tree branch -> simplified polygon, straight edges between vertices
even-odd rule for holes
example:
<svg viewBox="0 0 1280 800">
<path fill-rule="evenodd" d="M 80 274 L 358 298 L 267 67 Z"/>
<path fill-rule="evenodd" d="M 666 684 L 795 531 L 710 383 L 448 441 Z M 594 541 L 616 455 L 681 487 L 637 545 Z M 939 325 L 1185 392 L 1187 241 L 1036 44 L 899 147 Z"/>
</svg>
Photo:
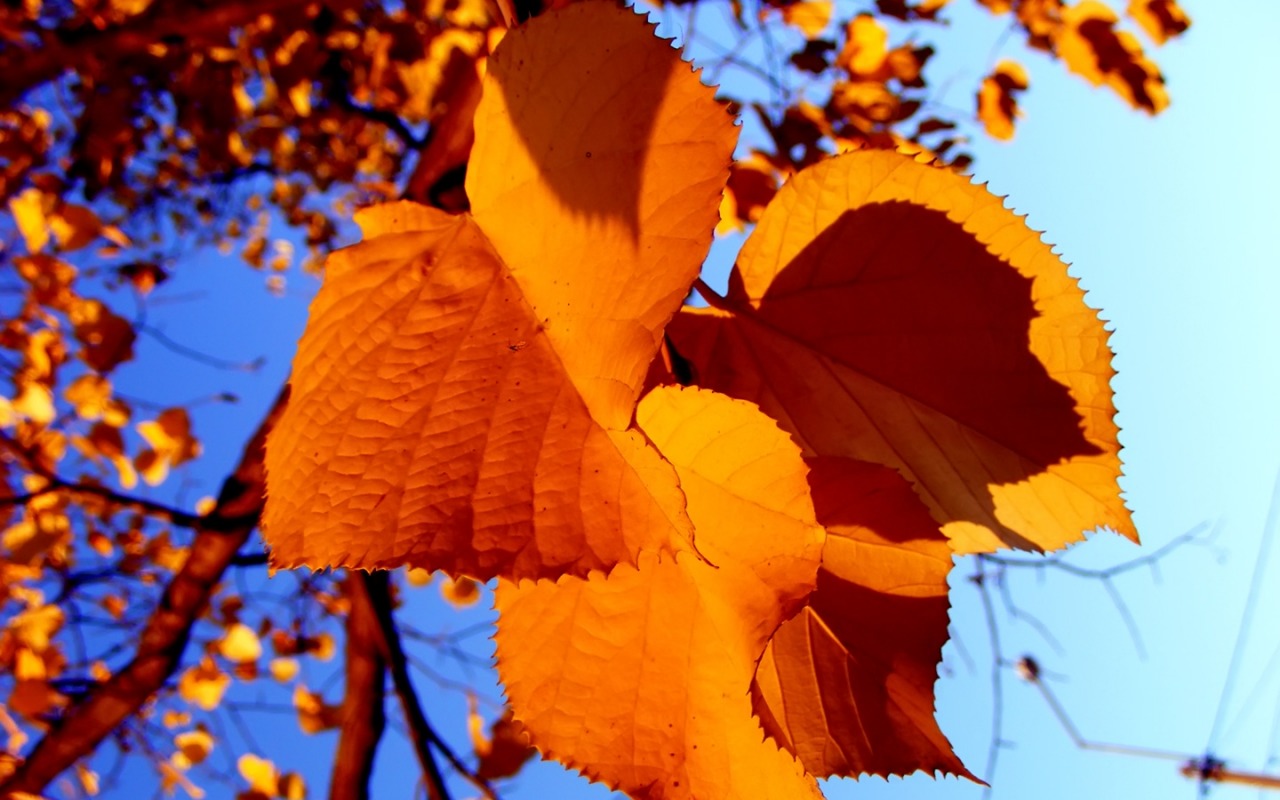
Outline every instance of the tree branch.
<svg viewBox="0 0 1280 800">
<path fill-rule="evenodd" d="M 197 526 L 189 557 L 170 582 L 145 627 L 133 659 L 125 667 L 73 704 L 42 738 L 24 762 L 0 785 L 0 798 L 20 791 L 39 795 L 51 781 L 93 750 L 156 693 L 179 666 L 194 624 L 231 561 L 257 525 L 264 499 L 263 447 L 266 435 L 285 407 L 287 392 L 283 390 L 244 450 L 237 468 L 224 482 L 214 510 Z"/>
<path fill-rule="evenodd" d="M 329 800 L 363 800 L 369 796 L 369 783 L 377 748 L 385 728 L 385 685 L 386 665 L 381 646 L 381 623 L 360 573 L 349 572 L 342 585 L 350 604 L 347 620 L 345 692 L 341 712 L 341 733 L 335 756 L 330 788 Z"/>
<path fill-rule="evenodd" d="M 410 677 L 407 658 L 393 615 L 388 572 L 364 573 L 365 586 L 378 616 L 381 630 L 383 651 L 411 733 L 411 739 L 428 783 L 429 796 L 434 800 L 448 800 L 449 794 L 430 748 L 438 750 L 455 770 L 491 800 L 496 800 L 496 794 L 488 782 L 476 775 L 474 771 L 467 767 L 438 734 L 427 720 Z"/>
</svg>

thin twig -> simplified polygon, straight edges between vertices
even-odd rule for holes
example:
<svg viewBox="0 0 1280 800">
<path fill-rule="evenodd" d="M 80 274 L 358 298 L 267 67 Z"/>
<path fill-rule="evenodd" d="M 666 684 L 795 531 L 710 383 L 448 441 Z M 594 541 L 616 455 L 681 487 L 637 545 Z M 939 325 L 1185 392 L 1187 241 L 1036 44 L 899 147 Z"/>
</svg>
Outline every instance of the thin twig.
<svg viewBox="0 0 1280 800">
<path fill-rule="evenodd" d="M 450 796 L 432 750 L 437 749 L 456 771 L 492 800 L 496 800 L 496 795 L 488 782 L 480 778 L 462 762 L 429 723 L 413 685 L 408 666 L 408 662 L 393 615 L 388 574 L 384 572 L 364 573 L 365 586 L 379 619 L 385 658 L 410 731 L 410 737 L 427 780 L 428 789 L 432 800 L 448 800 Z"/>
</svg>

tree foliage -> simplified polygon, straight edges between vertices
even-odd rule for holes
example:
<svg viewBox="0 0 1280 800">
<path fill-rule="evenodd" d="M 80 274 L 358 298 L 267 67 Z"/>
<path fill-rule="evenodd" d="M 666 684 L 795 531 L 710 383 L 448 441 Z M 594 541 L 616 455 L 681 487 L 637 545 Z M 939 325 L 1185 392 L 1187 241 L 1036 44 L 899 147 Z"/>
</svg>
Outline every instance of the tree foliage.
<svg viewBox="0 0 1280 800">
<path fill-rule="evenodd" d="M 962 176 L 967 135 L 1013 138 L 1027 71 L 1003 60 L 972 88 L 972 112 L 931 101 L 929 32 L 961 3 L 884 1 L 853 11 L 824 0 L 761 4 L 677 2 L 662 13 L 694 24 L 723 17 L 701 78 L 738 76 L 716 94 L 632 12 L 601 3 L 360 2 L 36 2 L 0 10 L 0 198 L 7 203 L 3 348 L 10 389 L 0 400 L 5 527 L 0 545 L 0 722 L 6 733 L 0 792 L 45 793 L 66 772 L 74 794 L 99 791 L 107 742 L 120 763 L 147 762 L 161 787 L 198 797 L 220 781 L 251 797 L 305 797 L 304 778 L 255 751 L 227 752 L 236 685 L 272 686 L 305 735 L 341 727 L 328 793 L 339 798 L 366 793 L 391 681 L 430 793 L 445 797 L 450 772 L 488 793 L 539 750 L 638 797 L 817 796 L 813 777 L 931 771 L 968 775 L 933 718 L 933 683 L 947 625 L 946 577 L 953 553 L 1059 548 L 1099 525 L 1136 537 L 1115 485 L 1119 467 L 1105 330 L 1060 262 L 1001 202 Z M 237 252 L 275 293 L 325 267 L 287 390 L 263 417 L 216 496 L 193 503 L 181 487 L 202 454 L 200 406 L 149 402 L 128 388 L 157 346 L 184 350 L 146 320 L 187 283 L 188 253 L 204 245 Z M 432 570 L 446 571 L 451 602 L 474 602 L 478 582 L 499 577 L 497 655 L 510 709 L 471 708 L 472 753 L 459 753 L 431 726 L 412 684 L 400 594 Z M 1094 0 L 979 0 L 1026 44 L 1146 113 L 1169 103 L 1158 69 L 1112 8 Z M 698 278 L 714 232 L 751 231 L 723 295 Z M 1173 0 L 1133 0 L 1123 12 L 1157 45 L 1190 24 Z M 265 570 L 260 521 L 278 567 L 416 568 L 404 579 L 342 570 L 231 580 Z M 308 663 L 341 662 L 344 696 L 305 683 Z M 740 144 L 726 102 L 762 132 Z M 355 206 L 364 241 L 339 251 Z M 775 61 L 754 63 L 747 54 L 767 39 Z M 692 288 L 711 306 L 685 304 Z"/>
</svg>

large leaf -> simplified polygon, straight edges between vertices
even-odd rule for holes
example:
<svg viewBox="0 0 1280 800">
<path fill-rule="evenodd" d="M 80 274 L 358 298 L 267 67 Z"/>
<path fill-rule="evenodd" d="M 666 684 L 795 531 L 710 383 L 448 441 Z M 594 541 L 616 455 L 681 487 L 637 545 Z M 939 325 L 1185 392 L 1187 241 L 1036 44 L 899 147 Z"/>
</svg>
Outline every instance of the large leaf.
<svg viewBox="0 0 1280 800">
<path fill-rule="evenodd" d="M 775 633 L 760 663 L 753 686 L 753 703 L 766 731 L 795 755 L 810 773 L 819 776 L 895 775 L 938 771 L 972 777 L 952 751 L 934 717 L 934 687 L 941 650 L 948 637 L 948 576 L 952 560 L 949 545 L 905 480 L 888 467 L 837 458 L 811 458 L 810 484 L 817 516 L 827 533 L 816 589 L 807 606 Z"/>
<path fill-rule="evenodd" d="M 269 500 L 263 525 L 275 564 L 375 568 L 406 564 L 482 578 L 555 576 L 634 563 L 640 550 L 678 548 L 692 533 L 675 473 L 629 424 L 644 373 L 705 256 L 736 133 L 713 94 L 642 18 L 608 3 L 585 3 L 541 18 L 508 34 L 488 65 L 468 183 L 476 214 L 456 217 L 409 204 L 393 204 L 363 214 L 366 242 L 333 255 L 296 358 L 289 406 L 267 446 Z"/>
<path fill-rule="evenodd" d="M 674 558 L 643 554 L 638 569 L 623 565 L 607 576 L 498 586 L 497 660 L 512 708 L 538 748 L 589 776 L 640 797 L 717 799 L 819 797 L 816 786 L 790 755 L 766 738 L 752 714 L 749 690 L 757 661 L 776 626 L 796 611 L 813 587 L 824 535 L 815 522 L 803 460 L 788 436 L 753 406 L 705 391 L 660 387 L 641 400 L 638 424 L 679 473 L 705 561 L 686 551 Z"/>
<path fill-rule="evenodd" d="M 1000 199 L 951 172 L 889 152 L 861 152 L 840 156 L 798 174 L 779 193 L 744 247 L 719 309 L 682 312 L 669 329 L 678 351 L 693 367 L 696 383 L 754 402 L 782 423 L 810 454 L 848 457 L 892 466 L 910 480 L 960 553 L 1010 547 L 1049 550 L 1080 539 L 1085 530 L 1104 525 L 1137 538 L 1118 489 L 1119 447 L 1112 417 L 1109 335 L 1058 257 Z"/>
</svg>

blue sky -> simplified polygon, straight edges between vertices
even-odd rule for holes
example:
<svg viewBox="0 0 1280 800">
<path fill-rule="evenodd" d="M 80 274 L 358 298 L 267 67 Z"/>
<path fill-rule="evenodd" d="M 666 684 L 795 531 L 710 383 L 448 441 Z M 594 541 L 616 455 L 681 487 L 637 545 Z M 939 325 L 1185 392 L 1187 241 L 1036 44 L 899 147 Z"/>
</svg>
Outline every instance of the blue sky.
<svg viewBox="0 0 1280 800">
<path fill-rule="evenodd" d="M 1280 375 L 1272 349 L 1280 340 L 1280 268 L 1271 236 L 1280 231 L 1280 169 L 1270 141 L 1280 124 L 1276 103 L 1280 61 L 1270 55 L 1280 23 L 1280 2 L 1183 0 L 1195 24 L 1187 36 L 1156 51 L 1174 99 L 1169 111 L 1151 120 L 1038 56 L 1023 58 L 1032 78 L 1017 136 L 1010 145 L 976 139 L 977 174 L 1053 242 L 1115 330 L 1116 388 L 1126 469 L 1122 484 L 1144 540 L 1142 549 L 1105 534 L 1071 550 L 1070 563 L 1099 568 L 1140 557 L 1204 521 L 1219 531 L 1211 546 L 1184 546 L 1159 562 L 1159 582 L 1149 569 L 1125 573 L 1113 582 L 1141 633 L 1142 657 L 1104 585 L 1050 570 L 1010 574 L 1010 597 L 1052 632 L 1060 653 L 1027 622 L 1009 618 L 1000 596 L 994 596 L 1004 656 L 1034 655 L 1055 677 L 1049 683 L 1085 737 L 1188 754 L 1203 752 L 1209 743 L 1280 461 Z M 267 366 L 251 375 L 195 368 L 143 339 L 137 364 L 121 369 L 122 382 L 162 403 L 177 403 L 232 387 L 243 399 L 238 405 L 207 405 L 196 418 L 207 452 L 191 473 L 190 499 L 211 492 L 285 374 L 315 281 L 293 275 L 284 300 L 261 291 L 262 277 L 227 259 L 199 258 L 151 304 L 151 324 L 195 348 L 241 361 L 265 354 Z M 1033 688 L 1003 668 L 1003 741 L 993 781 L 993 798 L 1070 798 L 1195 797 L 1197 789 L 1168 762 L 1078 751 Z M 1243 769 L 1280 771 L 1273 728 L 1280 715 L 1280 671 L 1272 658 L 1280 649 L 1280 563 L 1272 561 L 1256 606 L 1246 650 L 1213 743 L 1216 755 Z M 966 559 L 953 570 L 954 643 L 946 648 L 938 693 L 941 724 L 970 768 L 984 776 L 992 733 L 991 648 L 978 592 L 968 579 L 978 566 Z M 1023 56 L 1012 42 L 994 51 L 1000 28 L 968 17 L 943 34 L 934 75 L 951 80 L 947 104 L 966 109 L 989 56 Z M 918 778 L 832 782 L 826 789 L 832 798 L 978 798 L 983 790 L 967 782 Z M 318 790 L 327 771 L 334 734 L 305 739 L 286 718 L 264 754 L 305 773 Z M 547 764 L 529 768 L 507 797 L 603 797 L 609 794 Z M 407 748 L 393 735 L 381 756 L 376 797 L 409 797 L 417 774 Z M 440 607 L 431 588 L 417 591 L 406 612 L 416 625 L 461 629 L 485 612 L 458 616 Z M 464 701 L 421 682 L 436 724 L 465 750 Z M 189 313 L 211 300 L 237 309 L 231 320 Z M 488 677 L 435 664 L 493 694 Z M 159 361 L 183 372 L 180 384 L 152 372 Z M 1253 796 L 1256 790 L 1222 787 L 1213 792 L 1223 798 Z"/>
</svg>

